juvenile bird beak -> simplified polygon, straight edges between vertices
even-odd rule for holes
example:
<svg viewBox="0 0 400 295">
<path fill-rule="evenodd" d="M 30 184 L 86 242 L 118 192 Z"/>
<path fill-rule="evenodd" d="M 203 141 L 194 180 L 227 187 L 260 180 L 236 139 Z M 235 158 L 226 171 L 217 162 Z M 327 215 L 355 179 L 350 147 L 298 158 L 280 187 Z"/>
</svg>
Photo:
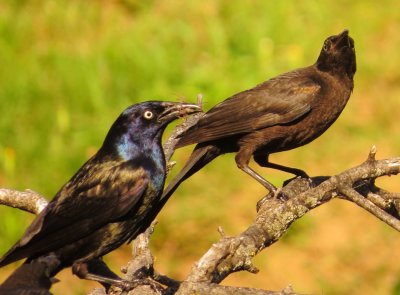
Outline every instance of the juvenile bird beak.
<svg viewBox="0 0 400 295">
<path fill-rule="evenodd" d="M 336 48 L 351 47 L 351 45 L 349 35 L 349 30 L 345 29 L 341 34 L 339 34 L 337 39 L 335 43 L 335 46 Z"/>
<path fill-rule="evenodd" d="M 202 111 L 201 107 L 195 104 L 184 103 L 172 102 L 163 102 L 162 104 L 165 109 L 158 118 L 158 122 L 163 122 L 167 123 L 172 121 L 180 117 L 181 117 Z"/>
</svg>

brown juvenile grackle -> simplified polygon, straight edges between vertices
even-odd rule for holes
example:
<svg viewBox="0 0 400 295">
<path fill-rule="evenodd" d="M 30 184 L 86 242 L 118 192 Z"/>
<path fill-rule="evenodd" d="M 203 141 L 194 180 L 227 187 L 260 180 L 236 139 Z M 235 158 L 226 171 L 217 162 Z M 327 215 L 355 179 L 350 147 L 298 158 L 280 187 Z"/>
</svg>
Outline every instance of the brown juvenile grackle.
<svg viewBox="0 0 400 295">
<path fill-rule="evenodd" d="M 268 189 L 272 194 L 276 194 L 276 188 L 269 182 L 248 166 L 251 156 L 261 166 L 280 170 L 304 177 L 308 177 L 304 171 L 268 162 L 268 154 L 294 149 L 310 142 L 319 136 L 333 124 L 344 108 L 353 89 L 353 77 L 356 71 L 356 59 L 353 39 L 349 36 L 348 29 L 341 33 L 327 38 L 315 64 L 280 75 L 260 84 L 253 88 L 234 95 L 209 110 L 196 124 L 181 135 L 176 147 L 198 143 L 184 167 L 171 182 L 163 194 L 162 203 L 163 205 L 180 184 L 185 180 L 221 154 L 235 152 L 237 166 L 255 179 Z"/>
</svg>

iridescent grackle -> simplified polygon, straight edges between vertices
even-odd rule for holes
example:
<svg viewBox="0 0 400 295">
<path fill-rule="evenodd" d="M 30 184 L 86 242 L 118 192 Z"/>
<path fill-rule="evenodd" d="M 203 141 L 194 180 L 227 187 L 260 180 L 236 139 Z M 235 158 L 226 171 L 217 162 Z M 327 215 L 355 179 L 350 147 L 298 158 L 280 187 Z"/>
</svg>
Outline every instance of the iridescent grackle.
<svg viewBox="0 0 400 295">
<path fill-rule="evenodd" d="M 328 37 L 325 41 L 316 63 L 308 67 L 298 69 L 278 76 L 260 84 L 253 88 L 234 95 L 209 110 L 196 124 L 181 135 L 176 147 L 198 143 L 184 167 L 170 183 L 164 192 L 160 204 L 160 208 L 182 182 L 221 154 L 234 152 L 237 166 L 259 182 L 275 195 L 277 188 L 248 166 L 252 156 L 259 165 L 284 171 L 303 177 L 308 177 L 304 171 L 268 162 L 268 154 L 294 149 L 310 142 L 319 136 L 333 124 L 344 108 L 353 89 L 353 77 L 356 71 L 356 58 L 353 40 L 346 30 L 339 34 Z"/>
<path fill-rule="evenodd" d="M 128 107 L 114 123 L 108 133 L 100 150 L 78 170 L 76 174 L 64 185 L 49 204 L 37 217 L 28 228 L 23 236 L 0 260 L 0 267 L 27 257 L 26 263 L 40 264 L 40 258 L 53 257 L 51 265 L 46 271 L 40 270 L 43 281 L 37 286 L 46 289 L 50 278 L 62 269 L 71 266 L 74 273 L 83 278 L 99 281 L 104 284 L 125 283 L 110 271 L 100 258 L 124 243 L 129 242 L 149 226 L 155 214 L 148 214 L 153 210 L 153 206 L 160 198 L 166 175 L 166 166 L 161 140 L 163 132 L 168 123 L 184 115 L 200 111 L 198 106 L 184 103 L 164 102 L 145 102 Z M 6 281 L 5 285 L 10 286 L 15 281 L 25 281 L 16 274 Z M 18 269 L 23 273 L 31 276 L 29 267 Z M 55 256 L 57 263 L 53 263 Z"/>
</svg>

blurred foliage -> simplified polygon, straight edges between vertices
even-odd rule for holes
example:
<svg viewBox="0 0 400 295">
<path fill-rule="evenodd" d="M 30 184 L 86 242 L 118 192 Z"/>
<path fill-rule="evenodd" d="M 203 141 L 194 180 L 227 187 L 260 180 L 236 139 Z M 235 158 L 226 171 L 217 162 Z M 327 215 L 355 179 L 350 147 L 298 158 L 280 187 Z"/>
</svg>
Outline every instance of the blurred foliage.
<svg viewBox="0 0 400 295">
<path fill-rule="evenodd" d="M 326 37 L 348 28 L 356 43 L 358 66 L 354 94 L 338 122 L 322 137 L 306 147 L 271 157 L 275 162 L 303 168 L 312 175 L 335 173 L 363 161 L 372 143 L 378 145 L 379 157 L 397 156 L 400 149 L 400 126 L 394 116 L 399 109 L 400 81 L 400 2 L 393 0 L 376 2 L 356 0 L 320 1 L 171 1 L 163 0 L 65 1 L 41 1 L 5 0 L 0 3 L 0 186 L 18 189 L 33 188 L 50 198 L 100 145 L 111 123 L 124 108 L 131 104 L 146 100 L 195 100 L 197 93 L 204 93 L 206 110 L 231 95 L 276 75 L 314 62 Z M 276 289 L 292 282 L 296 291 L 307 293 L 346 294 L 397 294 L 399 266 L 394 260 L 377 261 L 370 257 L 370 252 L 379 251 L 383 260 L 395 251 L 399 256 L 398 238 L 393 231 L 356 209 L 343 208 L 339 203 L 298 222 L 286 238 L 266 251 L 257 261 L 263 272 L 255 276 L 236 274 L 227 283 Z M 158 267 L 166 273 L 181 278 L 200 254 L 218 238 L 216 226 L 222 224 L 228 234 L 237 234 L 253 219 L 255 202 L 265 193 L 259 185 L 237 170 L 231 154 L 217 160 L 184 184 L 162 213 L 153 242 L 154 251 L 159 258 Z M 9 208 L 1 208 L 0 249 L 3 254 L 21 234 L 32 217 Z M 317 257 L 313 252 L 315 245 L 323 244 L 339 232 L 360 248 L 348 248 L 342 243 Z M 338 210 L 339 227 L 330 227 L 332 236 L 324 234 L 331 210 Z M 288 175 L 259 169 L 279 186 Z M 75 278 L 70 294 L 82 294 L 82 283 Z M 181 164 L 190 152 L 190 148 L 178 152 L 175 158 Z M 391 189 L 400 189 L 393 179 L 384 183 Z M 129 255 L 129 247 L 118 252 L 120 256 Z M 271 266 L 287 268 L 292 263 L 294 269 L 277 270 Z M 115 257 L 114 268 L 121 266 L 121 261 Z M 344 275 L 327 275 L 327 270 Z M 370 227 L 367 234 L 363 229 L 366 223 Z M 366 261 L 376 261 L 365 266 Z"/>
</svg>

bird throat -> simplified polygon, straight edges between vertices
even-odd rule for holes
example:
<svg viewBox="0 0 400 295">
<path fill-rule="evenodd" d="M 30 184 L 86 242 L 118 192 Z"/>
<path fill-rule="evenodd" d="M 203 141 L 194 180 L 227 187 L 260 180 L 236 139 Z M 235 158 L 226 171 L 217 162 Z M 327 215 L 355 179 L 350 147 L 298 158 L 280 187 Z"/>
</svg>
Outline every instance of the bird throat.
<svg viewBox="0 0 400 295">
<path fill-rule="evenodd" d="M 140 135 L 143 137 L 139 140 L 134 137 L 128 134 L 124 134 L 118 142 L 116 146 L 116 150 L 119 158 L 124 161 L 132 161 L 133 163 L 140 164 L 145 170 L 149 170 L 149 174 L 153 176 L 155 169 L 163 174 L 165 170 L 165 158 L 163 152 L 161 148 L 160 140 L 157 136 L 147 140 L 143 138 L 146 134 Z M 157 177 L 157 179 L 153 179 L 155 187 L 163 187 L 165 181 L 164 177 Z"/>
</svg>

